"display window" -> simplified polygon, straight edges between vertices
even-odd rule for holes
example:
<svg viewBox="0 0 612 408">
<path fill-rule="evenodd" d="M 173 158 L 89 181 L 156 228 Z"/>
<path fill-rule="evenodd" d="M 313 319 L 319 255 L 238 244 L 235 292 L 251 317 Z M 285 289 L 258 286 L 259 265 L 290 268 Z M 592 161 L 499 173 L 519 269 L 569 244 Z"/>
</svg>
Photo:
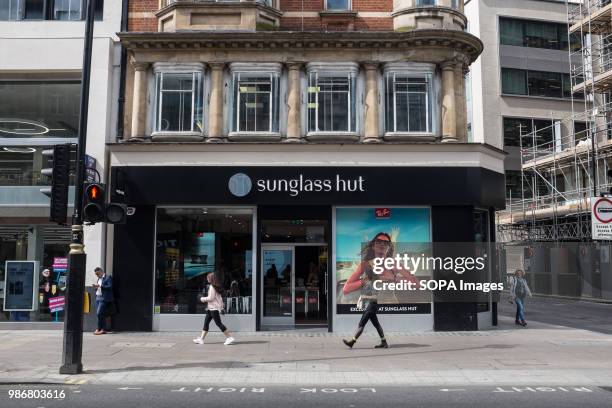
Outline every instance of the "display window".
<svg viewBox="0 0 612 408">
<path fill-rule="evenodd" d="M 224 289 L 222 295 L 226 314 L 252 314 L 253 238 L 253 210 L 248 208 L 199 208 L 158 208 L 157 215 L 155 285 L 155 309 L 156 313 L 196 314 L 205 312 L 207 305 L 200 302 L 199 298 L 207 293 L 208 287 L 206 276 L 211 273 L 216 274 Z"/>
<path fill-rule="evenodd" d="M 431 275 L 431 271 L 422 268 L 412 271 L 384 267 L 382 271 L 375 269 L 375 258 L 393 258 L 399 255 L 421 256 L 431 250 L 431 225 L 429 208 L 383 208 L 356 207 L 354 208 L 336 208 L 336 240 L 335 245 L 336 301 L 338 314 L 362 313 L 355 306 L 364 289 L 366 282 L 379 281 L 375 286 L 381 313 L 430 313 L 431 294 L 423 291 L 411 291 L 399 289 L 380 289 L 382 283 L 397 283 L 408 281 L 417 283 Z"/>
</svg>

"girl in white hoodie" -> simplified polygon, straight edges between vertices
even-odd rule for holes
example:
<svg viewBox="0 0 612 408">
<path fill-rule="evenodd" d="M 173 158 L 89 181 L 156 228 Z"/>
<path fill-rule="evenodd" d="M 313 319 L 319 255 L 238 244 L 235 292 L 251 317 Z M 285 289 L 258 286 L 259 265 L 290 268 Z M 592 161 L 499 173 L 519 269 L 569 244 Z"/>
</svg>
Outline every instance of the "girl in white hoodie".
<svg viewBox="0 0 612 408">
<path fill-rule="evenodd" d="M 208 303 L 203 329 L 200 336 L 194 339 L 193 342 L 197 344 L 203 344 L 205 338 L 209 330 L 210 320 L 214 320 L 215 323 L 224 334 L 226 338 L 224 345 L 231 345 L 235 340 L 231 335 L 229 331 L 222 322 L 220 317 L 220 313 L 224 308 L 223 300 L 221 294 L 222 288 L 219 284 L 214 273 L 209 273 L 207 276 L 207 280 L 209 284 L 208 295 L 200 298 L 203 303 Z"/>
</svg>

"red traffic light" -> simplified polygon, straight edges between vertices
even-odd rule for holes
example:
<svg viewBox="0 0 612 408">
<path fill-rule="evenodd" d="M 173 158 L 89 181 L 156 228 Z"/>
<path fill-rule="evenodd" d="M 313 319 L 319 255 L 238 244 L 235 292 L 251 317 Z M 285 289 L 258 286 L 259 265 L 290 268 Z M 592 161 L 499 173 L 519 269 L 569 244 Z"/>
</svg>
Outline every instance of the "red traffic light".
<svg viewBox="0 0 612 408">
<path fill-rule="evenodd" d="M 104 196 L 104 191 L 103 191 L 101 186 L 97 184 L 92 184 L 87 187 L 86 192 L 87 198 L 91 201 L 98 201 L 103 200 Z"/>
</svg>

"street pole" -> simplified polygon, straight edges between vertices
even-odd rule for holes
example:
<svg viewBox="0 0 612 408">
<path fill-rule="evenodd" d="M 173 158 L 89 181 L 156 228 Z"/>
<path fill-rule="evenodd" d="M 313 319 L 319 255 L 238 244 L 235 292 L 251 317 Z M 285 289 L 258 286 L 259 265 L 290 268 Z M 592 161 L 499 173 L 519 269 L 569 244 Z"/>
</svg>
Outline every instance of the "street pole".
<svg viewBox="0 0 612 408">
<path fill-rule="evenodd" d="M 84 251 L 82 211 L 83 199 L 83 188 L 85 172 L 85 162 L 89 96 L 93 35 L 95 7 L 95 0 L 87 0 L 82 74 L 80 104 L 80 110 L 76 164 L 75 191 L 75 199 L 72 220 L 72 230 L 69 257 L 69 266 L 67 283 L 64 325 L 62 365 L 59 370 L 60 374 L 78 374 L 82 372 L 83 320 L 83 307 L 85 284 L 86 255 Z"/>
</svg>

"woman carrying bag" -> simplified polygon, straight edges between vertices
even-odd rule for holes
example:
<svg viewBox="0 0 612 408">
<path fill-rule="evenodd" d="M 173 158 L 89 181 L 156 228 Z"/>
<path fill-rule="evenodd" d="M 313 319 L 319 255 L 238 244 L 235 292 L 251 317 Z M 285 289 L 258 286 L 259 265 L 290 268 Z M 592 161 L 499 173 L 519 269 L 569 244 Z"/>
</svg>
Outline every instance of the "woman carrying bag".
<svg viewBox="0 0 612 408">
<path fill-rule="evenodd" d="M 217 326 L 224 334 L 226 338 L 224 345 L 229 345 L 233 344 L 235 340 L 221 320 L 220 314 L 224 307 L 223 300 L 221 294 L 223 288 L 218 283 L 218 281 L 214 273 L 209 273 L 207 276 L 207 281 L 209 284 L 208 295 L 200 297 L 200 301 L 204 303 L 208 303 L 203 329 L 200 336 L 194 339 L 193 342 L 197 344 L 203 344 L 208 331 L 211 320 L 213 320 Z"/>
</svg>

